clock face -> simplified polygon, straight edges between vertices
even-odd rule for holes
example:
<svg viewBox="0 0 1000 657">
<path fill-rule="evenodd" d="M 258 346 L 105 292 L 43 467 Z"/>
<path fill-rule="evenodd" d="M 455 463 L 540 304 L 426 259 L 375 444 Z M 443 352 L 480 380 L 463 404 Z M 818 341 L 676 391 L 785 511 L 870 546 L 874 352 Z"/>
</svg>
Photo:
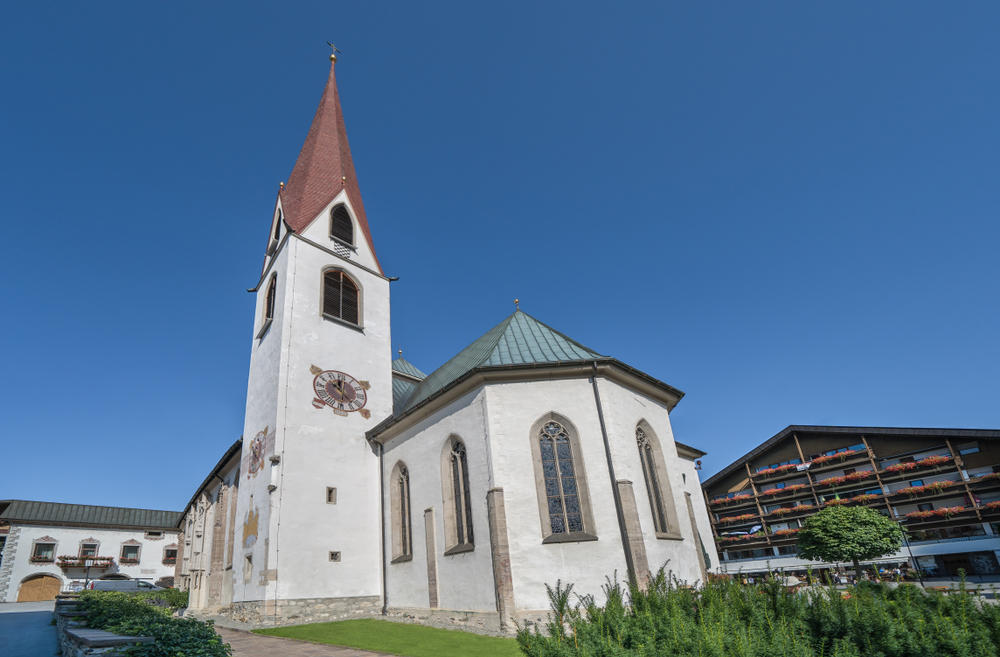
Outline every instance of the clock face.
<svg viewBox="0 0 1000 657">
<path fill-rule="evenodd" d="M 366 390 L 368 386 L 348 374 L 339 371 L 325 370 L 316 374 L 313 385 L 317 400 L 331 407 L 336 412 L 344 414 L 350 412 L 361 411 L 367 403 L 367 394 Z"/>
</svg>

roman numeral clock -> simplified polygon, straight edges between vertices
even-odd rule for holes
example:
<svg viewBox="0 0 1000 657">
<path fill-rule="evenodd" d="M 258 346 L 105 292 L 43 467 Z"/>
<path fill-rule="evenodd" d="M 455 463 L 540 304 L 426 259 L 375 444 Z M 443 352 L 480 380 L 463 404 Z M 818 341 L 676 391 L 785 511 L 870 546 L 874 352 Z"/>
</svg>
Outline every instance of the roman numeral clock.
<svg viewBox="0 0 1000 657">
<path fill-rule="evenodd" d="M 312 364 L 310 370 L 314 376 L 313 385 L 315 396 L 312 403 L 315 408 L 330 407 L 336 415 L 345 416 L 352 412 L 357 412 L 366 419 L 370 418 L 371 413 L 365 406 L 367 402 L 367 392 L 370 387 L 369 381 L 359 380 L 349 374 L 335 370 L 324 370 Z"/>
</svg>

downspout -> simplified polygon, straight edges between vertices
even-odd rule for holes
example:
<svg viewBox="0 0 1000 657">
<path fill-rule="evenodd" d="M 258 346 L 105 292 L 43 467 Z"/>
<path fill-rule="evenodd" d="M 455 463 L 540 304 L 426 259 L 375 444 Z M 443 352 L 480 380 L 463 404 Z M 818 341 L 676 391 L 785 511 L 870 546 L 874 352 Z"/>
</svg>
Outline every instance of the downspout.
<svg viewBox="0 0 1000 657">
<path fill-rule="evenodd" d="M 385 504 L 384 469 L 384 444 L 378 443 L 379 452 L 380 512 L 381 557 L 382 585 L 382 595 L 383 603 L 381 612 L 383 616 L 387 615 L 388 604 L 387 595 L 387 575 L 386 558 Z"/>
<path fill-rule="evenodd" d="M 634 586 L 637 582 L 636 574 L 627 534 L 623 509 L 613 464 L 608 433 L 606 427 L 597 381 L 597 362 L 592 362 L 593 373 L 590 379 L 593 388 L 595 401 L 601 429 L 617 518 L 628 574 L 629 583 Z"/>
</svg>

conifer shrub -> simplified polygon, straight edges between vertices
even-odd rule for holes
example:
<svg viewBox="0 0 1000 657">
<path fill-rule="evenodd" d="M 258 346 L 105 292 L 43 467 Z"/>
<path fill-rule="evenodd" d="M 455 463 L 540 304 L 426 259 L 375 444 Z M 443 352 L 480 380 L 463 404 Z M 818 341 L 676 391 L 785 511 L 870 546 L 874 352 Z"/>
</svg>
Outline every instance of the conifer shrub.
<svg viewBox="0 0 1000 657">
<path fill-rule="evenodd" d="M 230 647 L 216 634 L 212 623 L 172 616 L 174 610 L 186 603 L 187 593 L 168 590 L 135 594 L 107 591 L 84 591 L 80 597 L 82 610 L 87 613 L 87 626 L 129 636 L 152 636 L 156 641 L 152 644 L 142 644 L 129 647 L 122 654 L 137 657 L 226 657 L 232 654 Z"/>
<path fill-rule="evenodd" d="M 895 589 L 883 584 L 861 584 L 844 590 L 818 586 L 792 592 L 775 578 L 753 586 L 717 579 L 696 590 L 681 588 L 661 569 L 644 591 L 609 580 L 604 588 L 605 604 L 600 605 L 590 596 L 573 596 L 572 585 L 557 584 L 548 590 L 551 604 L 550 620 L 543 630 L 520 629 L 517 639 L 527 657 L 648 657 L 666 655 L 685 657 L 994 657 L 1000 653 L 1000 608 L 962 589 L 947 595 L 904 584 Z"/>
</svg>

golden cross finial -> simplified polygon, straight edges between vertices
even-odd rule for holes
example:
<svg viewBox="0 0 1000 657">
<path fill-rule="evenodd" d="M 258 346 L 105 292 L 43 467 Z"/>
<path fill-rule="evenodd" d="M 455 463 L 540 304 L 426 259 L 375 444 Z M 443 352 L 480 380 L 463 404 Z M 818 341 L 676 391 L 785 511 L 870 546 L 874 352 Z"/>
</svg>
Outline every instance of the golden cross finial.
<svg viewBox="0 0 1000 657">
<path fill-rule="evenodd" d="M 519 310 L 519 298 L 515 298 L 514 301 L 515 306 L 515 310 Z"/>
<path fill-rule="evenodd" d="M 330 57 L 331 62 L 337 62 L 337 54 L 342 52 L 335 46 L 333 42 L 327 40 L 327 44 L 332 50 Z"/>
<path fill-rule="evenodd" d="M 402 348 L 399 348 L 397 352 L 400 358 L 402 358 L 403 351 Z"/>
</svg>

